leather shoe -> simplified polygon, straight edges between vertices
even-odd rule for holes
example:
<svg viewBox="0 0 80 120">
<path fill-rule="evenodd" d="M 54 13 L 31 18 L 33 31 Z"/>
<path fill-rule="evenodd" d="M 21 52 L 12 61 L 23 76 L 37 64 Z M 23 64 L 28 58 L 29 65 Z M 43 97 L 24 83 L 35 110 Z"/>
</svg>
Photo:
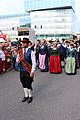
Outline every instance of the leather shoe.
<svg viewBox="0 0 80 120">
<path fill-rule="evenodd" d="M 29 100 L 28 98 L 27 103 L 31 103 L 33 101 L 33 97 L 29 97 Z"/>
<path fill-rule="evenodd" d="M 22 102 L 26 102 L 27 101 L 29 97 L 24 97 L 22 100 Z"/>
</svg>

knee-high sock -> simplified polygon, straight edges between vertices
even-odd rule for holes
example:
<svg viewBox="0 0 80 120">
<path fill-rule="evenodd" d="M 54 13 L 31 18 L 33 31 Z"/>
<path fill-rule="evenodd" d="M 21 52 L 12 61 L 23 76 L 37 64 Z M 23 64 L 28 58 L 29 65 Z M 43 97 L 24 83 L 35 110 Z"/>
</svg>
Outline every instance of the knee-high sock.
<svg viewBox="0 0 80 120">
<path fill-rule="evenodd" d="M 28 97 L 29 96 L 28 91 L 28 89 L 27 88 L 23 88 L 25 96 L 26 97 Z"/>
<path fill-rule="evenodd" d="M 29 89 L 28 90 L 29 97 L 32 97 L 32 91 L 33 90 Z"/>
</svg>

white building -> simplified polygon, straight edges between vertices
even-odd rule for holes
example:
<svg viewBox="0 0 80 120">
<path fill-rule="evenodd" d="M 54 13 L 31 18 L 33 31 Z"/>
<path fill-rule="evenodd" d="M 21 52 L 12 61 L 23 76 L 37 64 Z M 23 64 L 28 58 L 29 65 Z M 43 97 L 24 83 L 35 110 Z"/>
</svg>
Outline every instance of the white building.
<svg viewBox="0 0 80 120">
<path fill-rule="evenodd" d="M 0 16 L 0 29 L 3 33 L 4 35 L 5 33 L 8 39 L 13 38 L 17 38 L 18 37 L 18 33 L 17 28 L 20 27 L 24 27 L 22 26 L 29 27 L 30 25 L 30 18 L 28 14 L 27 13 L 25 14 L 19 14 L 15 15 L 17 14 L 13 15 L 8 15 Z"/>
<path fill-rule="evenodd" d="M 79 29 L 78 23 L 75 13 L 75 4 L 74 0 L 50 0 L 52 1 L 48 0 L 27 0 L 26 3 L 26 12 L 29 12 L 31 17 L 31 28 L 35 30 L 36 32 L 36 36 L 37 34 L 38 38 L 41 38 L 46 37 L 44 38 L 51 37 L 55 37 L 57 38 L 62 37 L 66 38 L 70 36 L 73 33 L 78 33 Z"/>
</svg>

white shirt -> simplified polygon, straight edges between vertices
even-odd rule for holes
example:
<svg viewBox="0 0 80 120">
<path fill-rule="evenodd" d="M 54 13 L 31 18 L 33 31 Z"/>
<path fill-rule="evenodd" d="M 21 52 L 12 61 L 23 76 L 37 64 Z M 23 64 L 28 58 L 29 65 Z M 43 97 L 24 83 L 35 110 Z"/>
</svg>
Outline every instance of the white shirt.
<svg viewBox="0 0 80 120">
<path fill-rule="evenodd" d="M 1 49 L 0 51 L 0 59 L 1 57 L 2 61 L 5 61 L 5 55 L 3 51 Z"/>
<path fill-rule="evenodd" d="M 58 48 L 53 48 L 55 50 Z"/>
<path fill-rule="evenodd" d="M 70 51 L 73 51 L 74 49 L 75 48 L 70 48 Z"/>
<path fill-rule="evenodd" d="M 34 73 L 36 67 L 36 63 L 35 52 L 33 51 L 31 51 L 31 56 L 32 64 L 32 68 L 31 72 Z M 27 52 L 30 47 L 28 47 L 27 49 L 26 47 L 26 52 Z M 18 54 L 16 61 L 18 62 L 18 58 L 19 56 Z M 23 55 L 24 53 L 24 47 L 23 49 Z"/>
<path fill-rule="evenodd" d="M 80 45 L 77 49 L 77 51 L 78 53 L 80 49 Z"/>
</svg>

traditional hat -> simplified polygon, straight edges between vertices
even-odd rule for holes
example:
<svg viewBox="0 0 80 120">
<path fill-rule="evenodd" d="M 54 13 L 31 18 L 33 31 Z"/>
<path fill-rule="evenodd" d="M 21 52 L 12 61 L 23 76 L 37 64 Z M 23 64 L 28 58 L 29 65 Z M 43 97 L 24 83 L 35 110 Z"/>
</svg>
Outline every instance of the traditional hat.
<svg viewBox="0 0 80 120">
<path fill-rule="evenodd" d="M 16 39 L 12 39 L 11 42 L 11 46 L 17 46 L 18 44 L 18 40 Z"/>
<path fill-rule="evenodd" d="M 24 39 L 20 41 L 22 42 L 25 43 L 30 43 L 31 41 L 30 42 L 28 38 L 23 38 Z"/>
<path fill-rule="evenodd" d="M 11 46 L 17 46 L 19 44 L 14 42 L 13 42 L 12 41 Z"/>
</svg>

